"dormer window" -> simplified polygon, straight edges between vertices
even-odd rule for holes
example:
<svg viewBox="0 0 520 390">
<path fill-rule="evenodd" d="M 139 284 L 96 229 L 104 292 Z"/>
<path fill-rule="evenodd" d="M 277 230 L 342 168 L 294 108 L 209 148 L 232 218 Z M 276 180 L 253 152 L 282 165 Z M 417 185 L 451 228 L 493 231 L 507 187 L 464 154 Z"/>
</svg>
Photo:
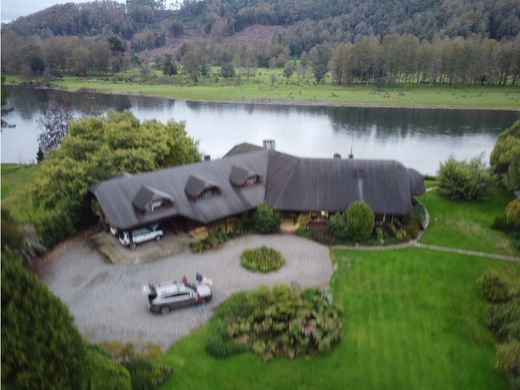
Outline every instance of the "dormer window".
<svg viewBox="0 0 520 390">
<path fill-rule="evenodd" d="M 216 185 L 198 177 L 191 175 L 188 179 L 185 189 L 186 194 L 193 200 L 209 198 L 220 194 L 220 190 L 217 185 Z"/>
<path fill-rule="evenodd" d="M 133 200 L 133 204 L 136 209 L 142 213 L 146 213 L 155 212 L 163 209 L 172 207 L 174 203 L 173 197 L 168 194 L 164 192 L 148 186 L 143 185 L 139 190 L 135 196 Z"/>
<path fill-rule="evenodd" d="M 260 175 L 249 171 L 243 167 L 233 166 L 231 171 L 230 178 L 230 182 L 236 187 L 245 187 L 257 184 L 260 182 Z"/>
</svg>

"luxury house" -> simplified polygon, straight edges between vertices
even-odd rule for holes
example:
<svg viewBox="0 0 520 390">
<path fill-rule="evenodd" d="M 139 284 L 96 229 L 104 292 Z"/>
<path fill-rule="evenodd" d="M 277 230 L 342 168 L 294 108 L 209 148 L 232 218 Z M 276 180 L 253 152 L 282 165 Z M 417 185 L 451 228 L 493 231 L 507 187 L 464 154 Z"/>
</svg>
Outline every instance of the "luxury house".
<svg viewBox="0 0 520 390">
<path fill-rule="evenodd" d="M 123 174 L 95 185 L 90 190 L 97 200 L 107 223 L 114 231 L 127 231 L 140 227 L 165 222 L 187 230 L 219 224 L 228 224 L 238 216 L 246 214 L 263 202 L 295 220 L 298 213 L 309 213 L 313 216 L 327 216 L 332 213 L 343 211 L 354 201 L 363 201 L 370 205 L 377 216 L 404 216 L 412 210 L 412 198 L 424 192 L 423 178 L 419 172 L 405 167 L 397 161 L 349 159 L 342 159 L 337 155 L 332 159 L 301 158 L 276 151 L 273 147 L 261 147 L 249 144 L 241 144 L 234 147 L 221 159 L 201 162 L 137 175 Z"/>
</svg>

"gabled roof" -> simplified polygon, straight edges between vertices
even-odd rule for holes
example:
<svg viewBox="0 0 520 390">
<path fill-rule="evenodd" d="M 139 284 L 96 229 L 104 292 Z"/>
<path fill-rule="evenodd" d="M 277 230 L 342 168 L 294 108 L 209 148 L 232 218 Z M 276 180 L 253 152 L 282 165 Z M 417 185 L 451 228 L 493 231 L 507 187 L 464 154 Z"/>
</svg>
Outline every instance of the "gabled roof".
<svg viewBox="0 0 520 390">
<path fill-rule="evenodd" d="M 423 178 L 417 171 L 404 167 L 400 162 L 380 160 L 300 158 L 275 151 L 270 151 L 248 143 L 235 146 L 223 159 L 203 162 L 165 169 L 134 176 L 109 179 L 91 187 L 90 191 L 95 195 L 110 225 L 123 230 L 150 224 L 169 217 L 182 216 L 204 224 L 254 209 L 265 200 L 274 210 L 287 211 L 344 211 L 352 202 L 361 200 L 369 204 L 375 213 L 405 215 L 412 209 L 412 196 L 422 194 L 424 190 Z M 133 204 L 143 205 L 147 200 L 167 195 L 176 201 L 174 205 L 157 213 L 142 213 L 134 208 Z M 256 174 L 263 178 L 257 185 L 244 187 L 233 185 Z M 205 189 L 218 187 L 219 195 L 194 201 Z"/>
<path fill-rule="evenodd" d="M 169 194 L 165 192 L 159 190 L 145 185 L 142 185 L 137 193 L 133 199 L 133 205 L 139 209 L 143 209 L 152 202 L 156 200 L 166 199 L 173 203 L 174 201 L 173 197 Z"/>
<path fill-rule="evenodd" d="M 265 183 L 241 189 L 234 187 L 229 180 L 230 173 L 234 165 L 257 171 L 262 177 L 267 174 L 268 152 L 262 149 L 255 152 L 233 156 L 223 159 L 197 163 L 155 171 L 129 177 L 105 180 L 89 189 L 95 195 L 110 225 L 122 230 L 129 229 L 154 223 L 168 217 L 181 216 L 203 223 L 207 223 L 256 208 L 265 198 Z M 137 211 L 133 205 L 133 199 L 143 185 L 168 194 L 175 200 L 174 206 L 163 210 L 159 213 L 144 213 Z M 190 176 L 194 176 L 205 182 L 218 186 L 220 195 L 194 202 L 185 191 Z"/>
<path fill-rule="evenodd" d="M 190 175 L 186 184 L 185 189 L 185 193 L 192 198 L 196 198 L 200 196 L 205 190 L 213 188 L 218 188 L 218 185 L 215 184 L 193 175 Z"/>
</svg>

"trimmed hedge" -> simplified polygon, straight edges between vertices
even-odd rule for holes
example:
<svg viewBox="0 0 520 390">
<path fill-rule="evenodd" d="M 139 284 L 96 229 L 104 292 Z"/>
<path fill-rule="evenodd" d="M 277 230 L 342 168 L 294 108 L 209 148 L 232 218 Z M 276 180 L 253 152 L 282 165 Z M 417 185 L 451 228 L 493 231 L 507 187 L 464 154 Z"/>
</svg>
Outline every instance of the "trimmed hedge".
<svg viewBox="0 0 520 390">
<path fill-rule="evenodd" d="M 280 269 L 285 264 L 285 260 L 280 252 L 265 246 L 257 248 L 244 250 L 241 255 L 241 266 L 253 272 L 259 272 L 266 273 Z"/>
</svg>

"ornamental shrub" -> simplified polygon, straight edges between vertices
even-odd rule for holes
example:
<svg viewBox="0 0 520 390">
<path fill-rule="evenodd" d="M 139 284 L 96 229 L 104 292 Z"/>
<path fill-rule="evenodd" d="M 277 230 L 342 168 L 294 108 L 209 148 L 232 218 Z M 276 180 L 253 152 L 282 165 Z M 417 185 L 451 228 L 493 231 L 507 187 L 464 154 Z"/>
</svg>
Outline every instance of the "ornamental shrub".
<svg viewBox="0 0 520 390">
<path fill-rule="evenodd" d="M 124 365 L 130 374 L 131 380 L 131 390 L 152 390 L 165 381 L 172 373 L 172 369 L 168 366 L 156 363 L 144 358 L 137 358 Z"/>
<path fill-rule="evenodd" d="M 285 260 L 280 252 L 265 246 L 257 248 L 244 250 L 241 255 L 241 266 L 253 272 L 260 272 L 265 273 L 277 270 L 281 268 L 285 264 Z"/>
<path fill-rule="evenodd" d="M 444 163 L 441 164 L 438 172 L 438 191 L 444 196 L 454 200 L 464 199 L 467 200 L 481 199 L 485 196 L 491 180 L 481 155 L 469 161 L 464 160 L 460 161 L 450 158 Z"/>
<path fill-rule="evenodd" d="M 477 281 L 478 287 L 483 298 L 490 302 L 494 303 L 507 302 L 511 297 L 508 285 L 503 275 L 494 270 L 487 270 Z"/>
<path fill-rule="evenodd" d="M 280 214 L 272 209 L 264 202 L 257 207 L 253 214 L 251 223 L 251 227 L 254 232 L 263 234 L 274 233 L 278 233 L 281 221 L 281 217 Z"/>
<path fill-rule="evenodd" d="M 262 287 L 254 291 L 235 294 L 217 308 L 209 326 L 210 332 L 206 345 L 206 350 L 215 357 L 223 357 L 246 350 L 251 350 L 266 360 L 279 356 L 292 357 L 326 351 L 339 341 L 341 334 L 342 321 L 340 309 L 331 302 L 331 297 L 316 289 L 300 291 L 294 291 L 284 285 L 279 285 L 272 288 Z"/>
<path fill-rule="evenodd" d="M 516 340 L 512 340 L 506 344 L 499 345 L 497 353 L 498 357 L 498 367 L 506 374 L 510 381 L 513 388 L 520 389 L 520 341 Z"/>
<path fill-rule="evenodd" d="M 513 191 L 520 188 L 520 120 L 517 120 L 511 127 L 503 131 L 499 136 L 490 157 L 490 164 L 492 172 L 509 190 Z"/>
<path fill-rule="evenodd" d="M 87 376 L 86 381 L 88 384 L 86 388 L 93 389 L 121 390 L 132 389 L 132 384 L 130 374 L 126 368 L 110 359 L 107 354 L 96 347 L 90 347 L 87 352 L 87 357 L 85 363 L 85 368 Z"/>
<path fill-rule="evenodd" d="M 337 214 L 332 215 L 327 222 L 325 229 L 325 233 L 333 238 L 339 242 L 344 242 L 348 240 L 349 236 L 347 232 L 347 223 L 344 214 L 340 213 L 335 213 Z"/>
<path fill-rule="evenodd" d="M 520 199 L 515 199 L 508 203 L 505 210 L 506 222 L 510 225 L 516 227 L 520 227 Z"/>
<path fill-rule="evenodd" d="M 351 240 L 355 242 L 365 242 L 370 236 L 374 226 L 374 214 L 370 206 L 363 202 L 353 202 L 348 208 L 346 214 L 346 226 L 348 235 Z"/>
<path fill-rule="evenodd" d="M 512 300 L 514 301 L 503 303 L 490 305 L 486 310 L 485 319 L 486 324 L 497 339 L 501 341 L 513 339 L 520 339 L 520 306 L 518 300 Z"/>
</svg>

